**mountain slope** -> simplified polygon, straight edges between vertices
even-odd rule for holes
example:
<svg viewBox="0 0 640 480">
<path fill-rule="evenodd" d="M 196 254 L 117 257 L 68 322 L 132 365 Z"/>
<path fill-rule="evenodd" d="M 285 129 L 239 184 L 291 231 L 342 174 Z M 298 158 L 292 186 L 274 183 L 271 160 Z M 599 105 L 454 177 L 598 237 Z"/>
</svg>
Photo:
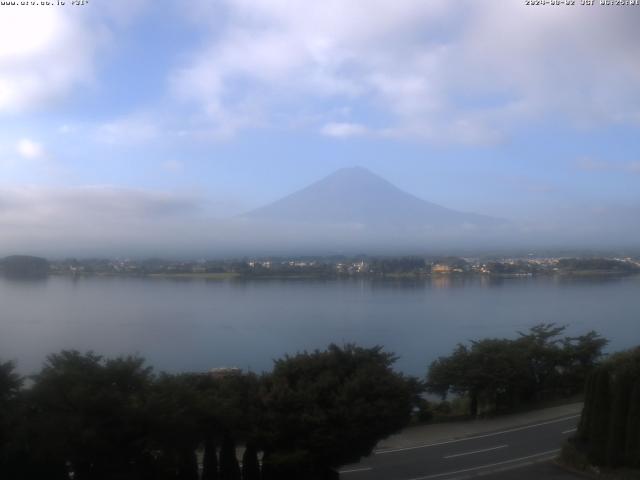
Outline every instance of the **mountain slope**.
<svg viewBox="0 0 640 480">
<path fill-rule="evenodd" d="M 315 224 L 349 224 L 370 227 L 391 227 L 405 229 L 466 226 L 486 227 L 505 223 L 497 219 L 487 216 L 456 211 L 421 199 L 403 191 L 382 178 L 361 167 L 354 167 L 339 170 L 325 178 L 270 204 L 247 213 L 242 217 L 256 220 L 274 222 Z"/>
</svg>

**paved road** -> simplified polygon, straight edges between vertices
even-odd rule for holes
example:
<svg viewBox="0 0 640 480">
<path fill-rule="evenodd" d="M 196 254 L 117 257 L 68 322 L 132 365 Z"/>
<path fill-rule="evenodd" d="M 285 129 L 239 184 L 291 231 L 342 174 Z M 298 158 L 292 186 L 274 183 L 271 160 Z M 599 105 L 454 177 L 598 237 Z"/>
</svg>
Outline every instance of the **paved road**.
<svg viewBox="0 0 640 480">
<path fill-rule="evenodd" d="M 503 472 L 518 467 L 535 464 L 549 460 L 557 455 L 562 444 L 575 428 L 580 415 L 570 415 L 529 425 L 481 434 L 465 438 L 394 449 L 379 450 L 359 463 L 345 467 L 341 471 L 341 480 L 448 480 L 465 478 L 497 472 Z"/>
<path fill-rule="evenodd" d="M 593 478 L 582 474 L 568 472 L 551 461 L 545 461 L 512 469 L 499 472 L 494 472 L 483 475 L 480 480 L 572 480 L 585 480 L 585 478 Z"/>
</svg>

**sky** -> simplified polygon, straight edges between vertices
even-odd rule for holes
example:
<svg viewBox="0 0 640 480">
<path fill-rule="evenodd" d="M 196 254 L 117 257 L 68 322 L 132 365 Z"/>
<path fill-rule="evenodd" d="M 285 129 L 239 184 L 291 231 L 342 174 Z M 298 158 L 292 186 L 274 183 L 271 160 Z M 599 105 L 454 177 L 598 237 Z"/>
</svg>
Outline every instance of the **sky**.
<svg viewBox="0 0 640 480">
<path fill-rule="evenodd" d="M 56 1 L 0 6 L 0 252 L 92 251 L 90 245 L 142 245 L 154 238 L 187 246 L 181 232 L 194 237 L 204 225 L 262 206 L 342 168 L 358 165 L 369 169 L 416 196 L 447 207 L 501 217 L 550 230 L 568 225 L 599 225 L 601 239 L 611 220 L 640 224 L 640 58 L 638 54 L 640 6 L 582 6 L 526 5 L 524 1 L 325 0 L 321 2 L 285 0 L 90 0 L 81 5 Z"/>
</svg>

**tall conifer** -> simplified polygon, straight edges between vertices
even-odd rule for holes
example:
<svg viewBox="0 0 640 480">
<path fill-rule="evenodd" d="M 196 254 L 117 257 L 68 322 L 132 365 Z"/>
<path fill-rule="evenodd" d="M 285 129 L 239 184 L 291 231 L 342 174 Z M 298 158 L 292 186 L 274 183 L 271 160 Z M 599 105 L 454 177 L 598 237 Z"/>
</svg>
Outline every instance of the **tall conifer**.
<svg viewBox="0 0 640 480">
<path fill-rule="evenodd" d="M 613 396 L 607 442 L 607 465 L 614 467 L 619 467 L 624 463 L 628 415 L 630 398 L 633 386 L 633 380 L 628 372 L 624 371 L 617 375 L 612 385 L 612 392 Z"/>
<path fill-rule="evenodd" d="M 606 461 L 607 442 L 607 438 L 610 416 L 610 406 L 611 402 L 610 395 L 611 391 L 610 382 L 610 373 L 608 368 L 601 367 L 598 371 L 595 378 L 594 395 L 592 407 L 593 411 L 589 424 L 589 460 L 596 465 L 604 465 Z"/>
<path fill-rule="evenodd" d="M 257 455 L 257 451 L 255 447 L 252 443 L 248 443 L 246 447 L 245 451 L 243 455 L 242 470 L 242 480 L 260 480 L 260 469 Z"/>
<path fill-rule="evenodd" d="M 215 442 L 210 435 L 205 440 L 204 449 L 202 480 L 218 480 L 218 469 L 217 448 Z"/>
<path fill-rule="evenodd" d="M 585 389 L 585 395 L 583 408 L 578 428 L 577 436 L 580 441 L 584 442 L 588 441 L 589 431 L 589 426 L 592 420 L 593 412 L 593 402 L 595 387 L 595 382 L 596 372 L 592 372 L 587 378 Z"/>
<path fill-rule="evenodd" d="M 640 468 L 640 381 L 636 380 L 630 398 L 627 420 L 627 433 L 625 449 L 625 462 L 627 466 Z"/>
<path fill-rule="evenodd" d="M 225 433 L 223 440 L 220 455 L 220 480 L 241 480 L 241 475 L 236 453 L 235 442 L 229 433 Z"/>
</svg>

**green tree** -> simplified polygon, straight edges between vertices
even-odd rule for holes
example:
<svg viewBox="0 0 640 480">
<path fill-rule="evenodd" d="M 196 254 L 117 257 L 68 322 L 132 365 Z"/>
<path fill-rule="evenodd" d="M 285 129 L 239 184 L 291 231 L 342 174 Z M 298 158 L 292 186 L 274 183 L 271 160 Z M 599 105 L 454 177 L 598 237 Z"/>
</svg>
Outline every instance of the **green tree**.
<svg viewBox="0 0 640 480">
<path fill-rule="evenodd" d="M 203 463 L 202 480 L 218 480 L 218 468 L 217 447 L 214 438 L 212 434 L 207 434 L 205 437 L 204 446 Z"/>
<path fill-rule="evenodd" d="M 522 392 L 527 388 L 526 379 L 523 374 L 527 364 L 527 360 L 515 342 L 503 339 L 488 339 L 472 343 L 471 356 L 471 368 L 469 372 L 476 386 L 476 390 L 482 397 L 485 403 L 490 409 L 497 410 L 514 408 L 522 396 Z"/>
<path fill-rule="evenodd" d="M 144 406 L 151 379 L 151 369 L 145 366 L 143 358 L 125 357 L 107 360 L 90 352 L 85 354 L 74 351 L 64 351 L 50 356 L 35 380 L 30 396 L 34 413 L 32 421 L 35 426 L 34 437 L 38 443 L 38 449 L 53 457 L 69 463 L 76 479 L 99 479 L 140 470 L 146 464 L 145 444 L 146 426 Z"/>
<path fill-rule="evenodd" d="M 481 386 L 472 376 L 472 356 L 469 348 L 462 344 L 458 344 L 451 355 L 447 357 L 440 357 L 431 363 L 427 376 L 427 388 L 430 393 L 440 395 L 444 400 L 450 392 L 460 395 L 468 395 L 470 398 L 470 416 L 476 416 L 478 412 L 478 397 Z"/>
<path fill-rule="evenodd" d="M 463 345 L 458 345 L 451 356 L 440 358 L 431 364 L 427 376 L 427 383 L 429 391 L 445 396 L 450 391 L 456 394 L 468 396 L 470 400 L 470 416 L 477 416 L 480 405 L 496 410 L 515 407 L 526 388 L 526 375 L 527 367 L 526 360 L 521 351 L 513 341 L 502 339 L 487 339 L 471 342 L 471 349 Z"/>
<path fill-rule="evenodd" d="M 597 465 L 604 465 L 606 461 L 607 437 L 609 426 L 611 402 L 610 396 L 611 388 L 611 381 L 609 369 L 603 367 L 598 370 L 594 378 L 594 397 L 592 400 L 592 414 L 589 420 L 588 429 L 589 453 L 588 451 L 590 461 Z"/>
<path fill-rule="evenodd" d="M 562 341 L 558 336 L 566 330 L 566 326 L 558 326 L 554 323 L 542 323 L 531 327 L 528 333 L 519 332 L 520 337 L 516 342 L 518 349 L 527 360 L 527 373 L 530 392 L 528 393 L 532 399 L 541 400 L 546 392 L 554 392 L 561 384 L 560 366 L 562 367 L 565 356 L 560 345 Z"/>
<path fill-rule="evenodd" d="M 628 405 L 627 418 L 625 424 L 625 444 L 622 448 L 624 452 L 623 460 L 625 465 L 631 467 L 640 467 L 640 346 L 626 351 L 619 352 L 611 356 L 607 363 L 614 372 L 618 378 L 626 377 L 627 386 L 620 390 L 628 392 Z"/>
<path fill-rule="evenodd" d="M 227 432 L 223 437 L 220 455 L 220 480 L 240 480 L 241 474 L 236 454 L 236 445 L 231 434 Z"/>
<path fill-rule="evenodd" d="M 15 371 L 15 366 L 13 362 L 0 362 L 0 477 L 10 478 L 10 475 L 19 467 L 15 463 L 15 458 L 17 445 L 15 443 L 17 432 L 19 425 L 16 421 L 19 414 L 19 397 L 21 390 L 23 380 Z"/>
<path fill-rule="evenodd" d="M 243 455 L 242 468 L 242 480 L 260 480 L 260 468 L 257 453 L 257 449 L 253 443 L 248 443 L 246 446 L 245 451 Z"/>
<path fill-rule="evenodd" d="M 640 382 L 636 381 L 633 388 L 629 402 L 629 408 L 627 422 L 627 435 L 625 447 L 625 465 L 636 468 L 640 467 Z"/>
<path fill-rule="evenodd" d="M 585 395 L 582 412 L 577 431 L 577 438 L 583 443 L 587 443 L 588 441 L 590 430 L 589 432 L 592 416 L 595 414 L 594 409 L 594 403 L 596 384 L 595 379 L 596 373 L 592 371 L 587 378 L 585 386 Z"/>
<path fill-rule="evenodd" d="M 253 442 L 258 434 L 260 419 L 263 414 L 259 396 L 259 378 L 253 374 L 232 373 L 220 376 L 200 375 L 192 378 L 196 394 L 196 414 L 199 423 L 200 435 L 205 446 L 204 469 L 203 473 L 204 479 L 217 479 L 217 469 L 218 465 L 215 453 L 216 447 L 224 442 L 225 434 L 244 443 Z M 228 474 L 227 467 L 222 466 L 223 460 L 222 450 L 220 456 L 220 476 Z"/>
<path fill-rule="evenodd" d="M 609 421 L 609 427 L 607 443 L 607 464 L 613 467 L 618 467 L 624 464 L 625 458 L 625 448 L 627 435 L 632 433 L 627 430 L 628 417 L 631 395 L 634 384 L 634 377 L 627 371 L 622 371 L 615 376 L 613 383 L 613 397 L 611 407 L 611 417 Z"/>
<path fill-rule="evenodd" d="M 590 331 L 584 335 L 573 337 L 567 337 L 562 340 L 562 345 L 563 359 L 561 363 L 563 371 L 561 382 L 568 394 L 577 393 L 583 391 L 586 380 L 589 374 L 600 361 L 603 355 L 603 350 L 608 343 L 608 340 L 602 337 L 595 331 Z"/>
<path fill-rule="evenodd" d="M 0 362 L 0 405 L 5 406 L 18 395 L 23 383 L 23 378 L 15 372 L 15 364 L 12 362 Z"/>
<path fill-rule="evenodd" d="M 636 467 L 640 465 L 640 386 L 640 347 L 613 355 L 601 365 L 588 377 L 586 391 L 585 404 L 580 422 L 575 446 L 584 451 L 593 465 L 620 467 L 625 466 Z"/>
<path fill-rule="evenodd" d="M 196 380 L 193 375 L 185 374 L 174 375 L 162 373 L 153 384 L 146 407 L 147 415 L 153 420 L 149 423 L 148 440 L 148 448 L 156 454 L 156 475 L 160 478 L 167 478 L 190 479 L 197 468 L 196 460 L 193 454 L 201 443 L 202 431 L 202 426 L 198 391 L 195 386 Z"/>
<path fill-rule="evenodd" d="M 538 401 L 546 397 L 561 397 L 581 391 L 588 374 L 594 369 L 601 357 L 603 347 L 608 343 L 593 331 L 579 337 L 559 338 L 566 328 L 551 323 L 536 325 L 516 339 L 485 339 L 470 342 L 470 346 L 458 344 L 450 356 L 440 357 L 430 365 L 427 375 L 428 390 L 445 398 L 449 392 L 470 398 L 470 416 L 476 416 L 480 406 L 494 410 L 512 409 L 521 401 Z"/>
<path fill-rule="evenodd" d="M 7 277 L 23 278 L 42 277 L 47 275 L 49 270 L 49 264 L 46 259 L 38 257 L 23 255 L 16 255 L 7 257 L 0 261 L 0 268 Z"/>
<path fill-rule="evenodd" d="M 279 477 L 322 478 L 332 469 L 357 460 L 370 453 L 379 440 L 397 431 L 407 424 L 419 393 L 418 382 L 394 372 L 391 367 L 395 360 L 393 354 L 383 352 L 381 346 L 367 349 L 349 345 L 342 347 L 331 345 L 327 350 L 303 353 L 276 361 L 272 374 L 263 379 L 262 397 L 267 414 L 262 427 L 263 435 L 261 443 L 266 453 L 263 462 L 270 468 L 278 471 Z"/>
</svg>

